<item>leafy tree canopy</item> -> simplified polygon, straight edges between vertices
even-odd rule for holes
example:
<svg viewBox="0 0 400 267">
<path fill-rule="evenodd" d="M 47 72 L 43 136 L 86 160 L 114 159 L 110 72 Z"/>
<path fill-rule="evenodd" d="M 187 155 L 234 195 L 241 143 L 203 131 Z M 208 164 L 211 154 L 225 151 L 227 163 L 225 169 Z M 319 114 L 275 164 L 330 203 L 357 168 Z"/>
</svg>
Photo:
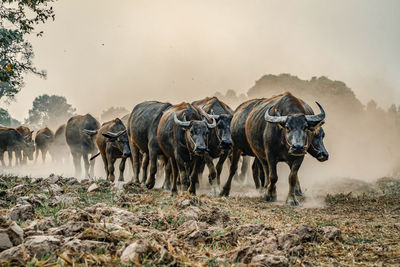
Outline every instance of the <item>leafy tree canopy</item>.
<svg viewBox="0 0 400 267">
<path fill-rule="evenodd" d="M 45 71 L 39 70 L 34 66 L 32 61 L 34 56 L 32 46 L 26 39 L 27 35 L 34 33 L 38 36 L 42 36 L 43 32 L 34 32 L 35 28 L 38 24 L 43 23 L 50 19 L 54 20 L 55 17 L 53 7 L 49 5 L 55 0 L 1 0 L 0 9 L 0 100 L 4 99 L 9 100 L 13 99 L 16 94 L 20 91 L 24 84 L 22 76 L 26 73 L 32 73 L 44 78 L 46 75 Z"/>
<path fill-rule="evenodd" d="M 29 116 L 26 120 L 26 124 L 32 125 L 38 127 L 42 127 L 47 126 L 52 127 L 56 127 L 65 122 L 71 117 L 75 115 L 76 109 L 69 104 L 64 96 L 50 95 L 45 94 L 35 98 L 33 102 L 33 107 L 29 111 Z"/>
<path fill-rule="evenodd" d="M 11 127 L 15 127 L 21 124 L 19 121 L 11 117 L 7 109 L 0 108 L 0 125 L 5 126 Z"/>
</svg>

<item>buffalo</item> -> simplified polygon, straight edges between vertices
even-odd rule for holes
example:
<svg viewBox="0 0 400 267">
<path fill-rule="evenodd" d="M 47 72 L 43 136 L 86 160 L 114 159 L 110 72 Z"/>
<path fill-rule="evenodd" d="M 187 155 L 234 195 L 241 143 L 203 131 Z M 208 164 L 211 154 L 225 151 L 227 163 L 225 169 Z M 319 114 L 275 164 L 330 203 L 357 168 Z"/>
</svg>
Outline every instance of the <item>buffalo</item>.
<svg viewBox="0 0 400 267">
<path fill-rule="evenodd" d="M 218 186 L 220 183 L 220 176 L 222 169 L 224 163 L 230 152 L 232 145 L 232 140 L 230 132 L 230 126 L 233 115 L 233 110 L 227 105 L 221 101 L 216 97 L 208 98 L 202 99 L 203 100 L 194 101 L 192 104 L 202 109 L 212 117 L 216 119 L 217 126 L 214 132 L 215 134 L 211 135 L 208 141 L 209 150 L 204 158 L 205 162 L 208 166 L 210 175 L 209 176 L 210 183 L 216 175 Z M 215 169 L 212 159 L 216 159 L 214 158 L 219 158 L 219 159 Z"/>
<path fill-rule="evenodd" d="M 164 154 L 170 162 L 172 168 L 173 176 L 172 194 L 177 194 L 177 179 L 180 177 L 181 185 L 189 189 L 189 193 L 195 194 L 195 184 L 198 179 L 199 168 L 205 154 L 208 150 L 207 141 L 209 134 L 209 129 L 213 129 L 217 126 L 214 118 L 210 119 L 205 112 L 202 111 L 197 107 L 188 103 L 182 103 L 174 106 L 167 109 L 162 116 L 159 122 L 157 132 L 157 138 L 159 146 Z"/>
<path fill-rule="evenodd" d="M 93 177 L 94 173 L 94 161 L 89 162 L 89 154 L 93 155 L 97 153 L 97 148 L 95 142 L 96 135 L 98 130 L 100 126 L 99 122 L 90 114 L 84 115 L 78 115 L 70 118 L 67 123 L 65 131 L 66 141 L 70 149 L 73 159 L 75 170 L 76 177 L 81 175 L 81 156 L 84 160 L 85 172 L 85 176 L 88 177 L 88 176 Z M 90 172 L 88 171 L 90 166 Z"/>
<path fill-rule="evenodd" d="M 41 153 L 42 157 L 42 161 L 45 162 L 46 155 L 48 151 L 54 140 L 54 133 L 47 127 L 38 130 L 35 137 L 36 151 L 35 162 L 36 164 L 39 154 L 39 150 Z"/>
<path fill-rule="evenodd" d="M 17 157 L 21 158 L 21 151 L 24 151 L 29 159 L 32 160 L 33 156 L 34 149 L 32 149 L 31 143 L 27 142 L 25 138 L 15 129 L 6 127 L 0 127 L 0 160 L 5 167 L 4 156 L 4 152 L 6 151 L 10 152 L 15 151 Z M 9 157 L 11 167 L 11 156 L 10 159 Z"/>
<path fill-rule="evenodd" d="M 127 130 L 132 157 L 131 156 L 134 175 L 131 182 L 140 183 L 139 177 L 140 169 L 141 155 L 143 155 L 143 163 L 142 182 L 145 183 L 146 187 L 150 189 L 154 187 L 155 183 L 155 176 L 157 172 L 157 161 L 158 157 L 164 158 L 157 139 L 157 129 L 161 118 L 164 112 L 169 109 L 172 105 L 168 103 L 164 103 L 156 101 L 146 101 L 135 106 L 132 111 L 128 119 Z M 150 162 L 150 174 L 147 179 L 147 167 Z M 170 172 L 166 175 L 170 176 Z M 168 183 L 165 187 L 169 187 Z"/>
<path fill-rule="evenodd" d="M 251 156 L 255 156 L 257 159 L 253 165 L 253 171 L 261 168 L 267 181 L 265 182 L 266 190 L 264 197 L 267 201 L 276 201 L 276 189 L 275 185 L 277 180 L 276 164 L 280 161 L 286 162 L 290 167 L 291 171 L 289 177 L 289 182 L 290 186 L 287 203 L 291 205 L 298 205 L 295 195 L 296 185 L 301 193 L 299 186 L 297 174 L 303 160 L 305 153 L 309 151 L 314 137 L 323 132 L 321 128 L 325 118 L 325 113 L 321 106 L 317 103 L 321 111 L 318 115 L 308 114 L 312 113 L 312 109 L 300 99 L 299 99 L 288 92 L 268 99 L 256 99 L 248 101 L 239 106 L 235 112 L 231 125 L 232 137 L 234 146 L 230 173 L 221 195 L 228 195 L 232 178 L 237 168 L 238 160 L 241 154 Z M 320 142 L 318 152 L 320 161 L 327 159 L 328 154 L 322 144 L 323 150 Z M 317 138 L 315 143 L 319 142 Z M 324 150 L 323 155 L 320 154 Z"/>
<path fill-rule="evenodd" d="M 121 162 L 119 168 L 120 172 L 119 181 L 124 181 L 123 172 L 124 174 L 126 159 L 131 156 L 126 128 L 122 121 L 118 118 L 113 120 L 102 124 L 102 125 L 98 131 L 96 138 L 96 143 L 103 161 L 107 177 L 112 183 L 115 179 L 114 172 L 114 164 L 117 158 L 121 158 Z M 94 158 L 92 156 L 91 160 Z"/>
<path fill-rule="evenodd" d="M 54 140 L 52 145 L 51 146 L 49 151 L 54 161 L 57 162 L 61 163 L 65 162 L 68 157 L 68 146 L 66 140 L 65 134 L 66 124 L 61 124 L 57 129 L 54 134 Z"/>
<path fill-rule="evenodd" d="M 22 159 L 16 159 L 19 160 L 21 164 L 26 164 L 28 159 L 31 160 L 33 160 L 33 154 L 35 150 L 35 147 L 34 142 L 32 138 L 32 134 L 34 131 L 25 126 L 20 126 L 16 127 L 16 129 L 24 138 L 25 142 L 28 144 L 23 151 L 23 155 Z"/>
</svg>

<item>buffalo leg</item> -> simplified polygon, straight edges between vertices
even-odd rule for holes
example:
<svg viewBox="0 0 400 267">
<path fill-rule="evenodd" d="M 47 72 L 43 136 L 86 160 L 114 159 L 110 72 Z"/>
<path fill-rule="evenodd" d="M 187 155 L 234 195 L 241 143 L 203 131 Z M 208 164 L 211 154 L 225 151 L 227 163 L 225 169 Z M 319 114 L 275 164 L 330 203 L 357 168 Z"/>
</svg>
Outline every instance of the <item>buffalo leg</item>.
<svg viewBox="0 0 400 267">
<path fill-rule="evenodd" d="M 303 196 L 302 190 L 299 182 L 297 178 L 295 192 L 296 196 Z"/>
<path fill-rule="evenodd" d="M 78 152 L 72 152 L 73 161 L 75 169 L 75 175 L 78 177 L 82 176 L 81 175 L 81 154 Z"/>
<path fill-rule="evenodd" d="M 201 158 L 197 157 L 194 161 L 194 163 L 192 167 L 192 171 L 190 177 L 190 182 L 189 193 L 193 195 L 197 194 L 196 193 L 196 181 L 198 181 L 198 177 L 200 164 Z"/>
<path fill-rule="evenodd" d="M 173 178 L 173 183 L 172 187 L 171 192 L 172 195 L 177 194 L 177 181 L 179 174 L 177 164 L 175 159 L 171 158 L 170 161 L 171 166 L 172 170 Z"/>
<path fill-rule="evenodd" d="M 217 176 L 217 172 L 213 162 L 213 160 L 208 154 L 204 156 L 204 158 L 205 162 L 209 170 L 209 174 L 208 179 L 209 177 L 209 183 L 212 184 L 213 184 L 213 182 Z"/>
<path fill-rule="evenodd" d="M 272 202 L 276 201 L 277 197 L 276 187 L 276 183 L 278 179 L 277 170 L 277 162 L 275 158 L 269 153 L 267 151 L 267 161 L 258 159 L 260 164 L 262 165 L 265 177 L 268 177 L 269 182 L 266 183 L 266 191 L 264 195 L 264 199 L 267 201 Z"/>
<path fill-rule="evenodd" d="M 164 182 L 162 188 L 165 190 L 170 190 L 171 188 L 171 181 L 172 167 L 170 161 L 165 161 L 164 159 L 164 163 L 165 177 Z"/>
<path fill-rule="evenodd" d="M 114 182 L 115 180 L 114 170 L 115 170 L 114 166 L 116 159 L 115 157 L 111 157 L 109 158 L 108 159 L 108 170 L 109 174 L 108 179 L 109 181 Z"/>
<path fill-rule="evenodd" d="M 36 147 L 35 154 L 35 163 L 36 165 L 39 154 L 39 149 L 40 148 Z"/>
<path fill-rule="evenodd" d="M 256 189 L 259 189 L 260 187 L 260 181 L 259 177 L 262 170 L 260 170 L 260 166 L 259 166 L 257 158 L 254 158 L 254 160 L 252 166 L 252 170 L 253 178 L 255 185 Z"/>
<path fill-rule="evenodd" d="M 242 156 L 242 162 L 241 169 L 240 173 L 238 177 L 238 180 L 242 182 L 245 180 L 247 172 L 249 165 L 250 158 L 247 156 Z"/>
<path fill-rule="evenodd" d="M 44 148 L 41 150 L 42 156 L 42 162 L 45 163 L 46 153 L 47 155 L 47 150 L 48 149 Z"/>
<path fill-rule="evenodd" d="M 226 160 L 228 156 L 228 152 L 227 151 L 223 153 L 220 157 L 216 166 L 217 176 L 217 184 L 220 185 L 220 177 L 223 167 L 223 165 Z"/>
<path fill-rule="evenodd" d="M 186 191 L 190 185 L 189 186 L 189 181 L 188 176 L 187 169 L 183 160 L 178 158 L 176 161 L 179 173 L 179 176 L 181 184 L 181 191 Z"/>
<path fill-rule="evenodd" d="M 295 161 L 289 163 L 290 168 L 289 181 L 289 192 L 287 198 L 286 203 L 292 206 L 296 206 L 300 205 L 296 198 L 295 193 L 296 184 L 298 181 L 298 171 L 302 163 L 304 157 L 300 157 L 299 159 L 293 160 Z"/>
<path fill-rule="evenodd" d="M 232 160 L 229 173 L 229 176 L 224 186 L 222 192 L 221 190 L 220 196 L 229 196 L 229 192 L 230 193 L 232 179 L 235 174 L 237 170 L 238 164 L 239 158 L 240 160 L 240 151 L 238 150 L 233 150 L 232 156 Z"/>
<path fill-rule="evenodd" d="M 108 166 L 107 155 L 106 157 L 107 151 L 104 155 L 103 153 L 100 154 L 102 158 L 103 162 L 106 175 L 106 179 L 108 179 L 109 174 L 108 170 Z"/>
<path fill-rule="evenodd" d="M 88 160 L 90 168 L 90 174 L 89 172 L 90 177 L 94 177 L 94 173 L 95 161 L 96 163 L 95 159 L 90 162 Z M 91 153 L 91 156 L 95 155 L 97 152 L 98 151 Z"/>
<path fill-rule="evenodd" d="M 88 157 L 88 152 L 84 151 L 82 152 L 82 156 L 84 163 L 85 174 L 85 178 L 91 177 L 89 175 L 89 170 L 90 166 L 88 158 L 89 156 Z"/>
<path fill-rule="evenodd" d="M 140 184 L 139 177 L 140 169 L 139 150 L 135 145 L 131 145 L 131 154 L 132 152 L 131 159 L 133 171 L 132 183 L 135 183 Z"/>
<path fill-rule="evenodd" d="M 141 183 L 145 184 L 147 181 L 148 175 L 147 177 L 148 172 L 149 158 L 149 153 L 145 153 L 143 156 L 142 165 L 142 176 Z"/>
<path fill-rule="evenodd" d="M 157 172 L 157 152 L 152 149 L 149 149 L 150 170 L 149 176 L 146 182 L 146 186 L 148 189 L 152 189 L 154 187 L 155 183 L 155 176 Z"/>
<path fill-rule="evenodd" d="M 0 160 L 2 164 L 3 167 L 7 167 L 6 166 L 4 159 L 4 151 L 0 151 Z"/>
<path fill-rule="evenodd" d="M 12 167 L 12 159 L 13 158 L 12 153 L 14 152 L 9 150 L 8 153 L 9 167 Z"/>
<path fill-rule="evenodd" d="M 119 181 L 124 181 L 124 174 L 125 166 L 127 158 L 125 157 L 124 156 L 121 160 L 119 167 L 120 172 Z"/>
</svg>

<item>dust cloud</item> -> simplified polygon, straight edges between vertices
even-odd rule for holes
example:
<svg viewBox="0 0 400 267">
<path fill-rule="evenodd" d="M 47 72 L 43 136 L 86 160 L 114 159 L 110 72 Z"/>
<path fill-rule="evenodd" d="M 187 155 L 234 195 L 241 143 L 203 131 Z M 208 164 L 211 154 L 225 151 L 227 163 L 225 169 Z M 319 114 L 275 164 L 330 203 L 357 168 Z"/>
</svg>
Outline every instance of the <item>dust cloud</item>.
<svg viewBox="0 0 400 267">
<path fill-rule="evenodd" d="M 321 163 L 307 154 L 299 173 L 299 178 L 306 196 L 312 198 L 329 192 L 354 190 L 347 181 L 371 182 L 380 177 L 397 174 L 400 159 L 397 116 L 377 108 L 368 110 L 365 105 L 371 98 L 386 109 L 389 105 L 400 101 L 398 72 L 399 68 L 398 48 L 400 43 L 400 36 L 389 29 L 399 24 L 399 3 L 395 1 L 371 1 L 367 4 L 363 1 L 337 1 L 333 3 L 310 1 L 295 3 L 287 1 L 200 1 L 167 1 L 71 1 L 56 1 L 56 21 L 42 26 L 45 34 L 42 39 L 32 39 L 36 55 L 35 64 L 48 70 L 48 80 L 40 80 L 28 75 L 26 86 L 17 97 L 17 101 L 9 106 L 10 113 L 22 121 L 35 97 L 42 93 L 64 95 L 80 114 L 90 113 L 99 119 L 102 111 L 112 106 L 124 107 L 130 111 L 136 104 L 146 100 L 156 100 L 174 103 L 185 101 L 190 102 L 231 88 L 240 98 L 223 99 L 234 109 L 241 102 L 253 97 L 268 97 L 293 88 L 288 84 L 275 90 L 261 90 L 257 95 L 250 92 L 255 80 L 268 73 L 293 73 L 306 80 L 323 75 L 346 82 L 353 91 L 340 97 L 325 94 L 323 90 L 305 94 L 299 89 L 293 93 L 303 99 L 317 112 L 314 101 L 319 101 L 327 111 L 325 145 L 330 155 L 329 161 Z M 4 173 L 35 176 L 47 176 L 52 173 L 73 177 L 74 170 L 71 158 L 63 164 L 53 164 L 49 155 L 44 164 L 39 156 L 38 163 L 29 162 L 27 166 L 3 169 Z M 280 200 L 284 200 L 288 189 L 288 167 L 281 163 L 279 167 L 278 191 Z M 245 189 L 253 195 L 260 194 L 253 188 L 250 167 L 244 184 L 234 184 L 234 195 L 240 195 Z M 97 157 L 95 177 L 104 177 L 103 163 Z M 124 180 L 133 177 L 129 161 Z M 224 166 L 222 182 L 227 178 L 227 166 Z M 162 184 L 162 178 L 157 178 L 157 185 Z M 202 177 L 208 176 L 207 169 Z"/>
</svg>

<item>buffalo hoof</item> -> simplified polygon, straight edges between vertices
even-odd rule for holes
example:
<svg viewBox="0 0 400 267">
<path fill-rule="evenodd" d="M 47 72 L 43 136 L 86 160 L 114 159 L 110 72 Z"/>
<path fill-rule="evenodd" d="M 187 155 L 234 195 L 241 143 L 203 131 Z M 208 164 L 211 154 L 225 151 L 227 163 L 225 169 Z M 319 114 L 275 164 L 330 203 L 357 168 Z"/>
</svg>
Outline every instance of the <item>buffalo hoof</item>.
<svg viewBox="0 0 400 267">
<path fill-rule="evenodd" d="M 290 200 L 292 201 L 287 201 L 286 203 L 291 206 L 299 206 L 299 202 L 296 200 Z"/>
<path fill-rule="evenodd" d="M 178 194 L 178 193 L 177 189 L 173 189 L 172 191 L 171 189 L 171 196 L 177 196 Z"/>
<path fill-rule="evenodd" d="M 264 194 L 264 200 L 268 202 L 276 202 L 277 198 L 276 196 L 271 196 L 267 194 Z"/>
<path fill-rule="evenodd" d="M 163 185 L 163 187 L 162 187 L 164 191 L 170 191 L 171 189 L 170 185 Z"/>
<path fill-rule="evenodd" d="M 124 177 L 119 177 L 118 181 L 123 182 L 124 181 Z"/>
<path fill-rule="evenodd" d="M 223 189 L 220 193 L 219 195 L 222 197 L 228 197 L 229 195 L 229 190 L 225 188 L 223 188 Z"/>
<path fill-rule="evenodd" d="M 301 190 L 302 189 L 296 189 L 295 191 L 295 195 L 298 196 L 303 196 L 303 194 Z"/>
<path fill-rule="evenodd" d="M 154 187 L 155 183 L 155 181 L 150 181 L 145 184 L 147 189 L 152 189 Z"/>
</svg>

